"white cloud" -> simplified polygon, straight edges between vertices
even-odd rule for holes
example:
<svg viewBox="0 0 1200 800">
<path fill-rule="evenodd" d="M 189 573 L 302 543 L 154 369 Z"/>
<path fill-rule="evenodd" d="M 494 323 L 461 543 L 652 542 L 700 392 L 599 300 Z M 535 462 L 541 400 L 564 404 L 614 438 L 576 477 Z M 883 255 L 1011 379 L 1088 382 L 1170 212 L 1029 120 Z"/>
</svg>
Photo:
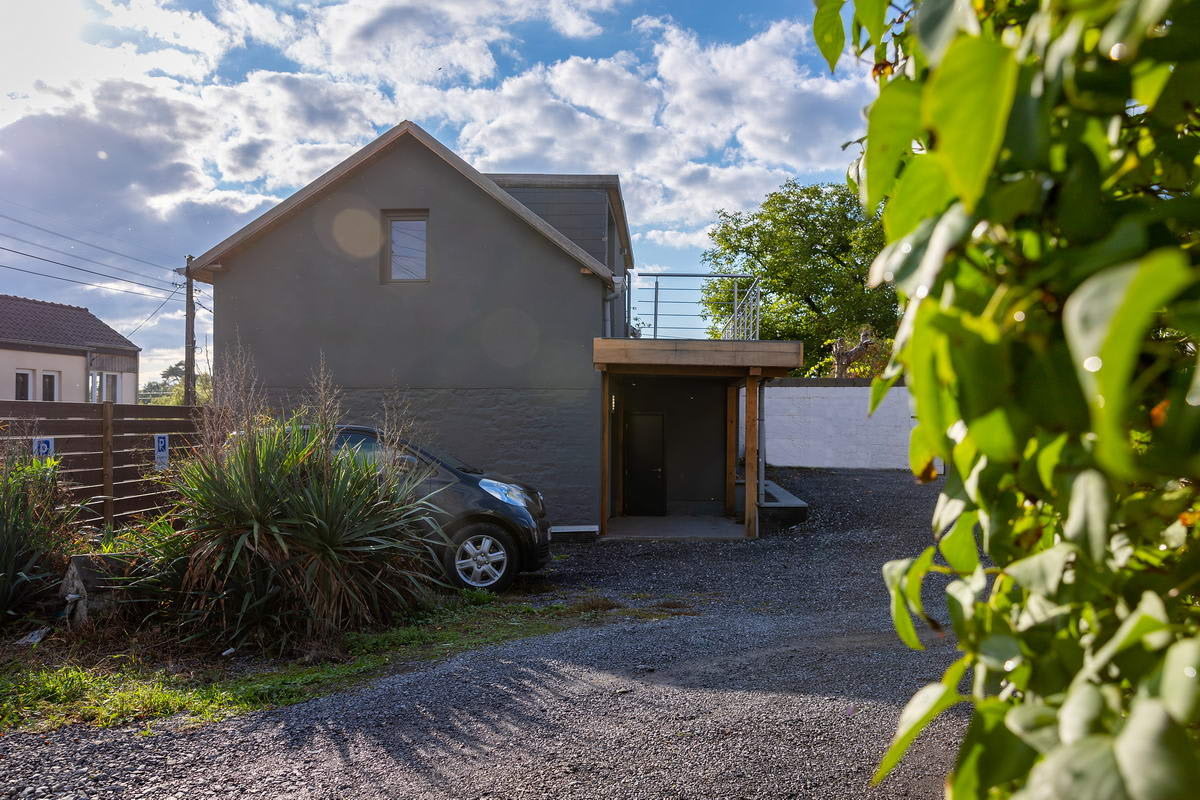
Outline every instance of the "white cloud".
<svg viewBox="0 0 1200 800">
<path fill-rule="evenodd" d="M 684 231 L 657 229 L 646 230 L 641 234 L 647 240 L 660 245 L 676 248 L 707 248 L 711 243 L 709 232 L 713 226 L 707 226 L 698 230 L 690 231 Z"/>
</svg>

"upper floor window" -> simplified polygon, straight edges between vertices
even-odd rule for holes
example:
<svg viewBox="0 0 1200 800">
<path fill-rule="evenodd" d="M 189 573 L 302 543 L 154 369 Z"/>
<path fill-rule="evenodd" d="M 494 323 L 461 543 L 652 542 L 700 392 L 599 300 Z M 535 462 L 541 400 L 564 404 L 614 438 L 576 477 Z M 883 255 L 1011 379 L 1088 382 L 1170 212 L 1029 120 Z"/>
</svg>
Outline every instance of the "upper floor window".
<svg viewBox="0 0 1200 800">
<path fill-rule="evenodd" d="M 384 274 L 385 281 L 427 281 L 427 266 L 428 244 L 427 236 L 428 220 L 428 212 L 386 212 L 384 216 L 388 234 L 388 244 Z"/>
<path fill-rule="evenodd" d="M 15 375 L 14 399 L 27 401 L 32 399 L 33 370 L 17 369 Z"/>
</svg>

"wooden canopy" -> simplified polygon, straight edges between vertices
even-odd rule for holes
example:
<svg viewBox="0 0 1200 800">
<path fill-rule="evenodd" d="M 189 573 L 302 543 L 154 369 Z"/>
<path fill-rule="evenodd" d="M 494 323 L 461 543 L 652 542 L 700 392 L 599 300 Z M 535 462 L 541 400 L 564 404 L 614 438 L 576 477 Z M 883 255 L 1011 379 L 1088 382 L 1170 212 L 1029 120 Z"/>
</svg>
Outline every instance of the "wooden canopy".
<svg viewBox="0 0 1200 800">
<path fill-rule="evenodd" d="M 803 343 L 796 341 L 681 340 L 595 338 L 593 348 L 593 363 L 602 373 L 601 532 L 605 533 L 610 512 L 609 481 L 610 477 L 612 392 L 609 375 L 640 375 L 714 377 L 728 378 L 726 415 L 725 514 L 733 516 L 735 506 L 739 387 L 744 384 L 746 391 L 745 418 L 745 484 L 744 521 L 747 538 L 756 538 L 758 529 L 757 510 L 758 487 L 762 477 L 759 473 L 759 388 L 764 378 L 782 377 L 803 365 Z"/>
</svg>

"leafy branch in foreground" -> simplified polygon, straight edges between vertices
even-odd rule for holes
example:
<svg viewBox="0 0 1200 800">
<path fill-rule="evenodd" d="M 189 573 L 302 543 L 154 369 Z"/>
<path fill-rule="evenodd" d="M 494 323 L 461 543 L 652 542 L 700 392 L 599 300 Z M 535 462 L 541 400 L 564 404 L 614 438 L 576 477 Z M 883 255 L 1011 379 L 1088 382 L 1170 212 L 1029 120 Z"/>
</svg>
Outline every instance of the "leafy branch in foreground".
<svg viewBox="0 0 1200 800">
<path fill-rule="evenodd" d="M 900 4 L 855 0 L 848 32 L 843 24 L 844 0 L 818 0 L 813 36 L 833 67 L 846 47 L 870 59 L 881 90 L 869 113 L 865 152 L 850 166 L 849 180 L 870 214 L 881 205 L 887 245 L 871 267 L 871 282 L 893 284 L 906 304 L 890 364 L 872 391 L 875 404 L 902 374 L 914 399 L 917 421 L 910 448 L 912 470 L 925 481 L 936 476 L 935 458 L 946 463 L 946 482 L 932 521 L 937 544 L 884 568 L 897 633 L 912 647 L 921 648 L 913 618 L 927 619 L 920 591 L 929 571 L 951 573 L 945 600 L 963 658 L 912 698 L 876 777 L 884 778 L 927 722 L 954 705 L 970 702 L 974 711 L 946 789 L 949 798 L 1105 798 L 1139 800 L 1192 797 L 1200 783 L 1200 560 L 1197 480 L 1200 476 L 1200 273 L 1195 266 L 1200 204 L 1192 195 L 1200 174 L 1200 2 L 1193 0 L 1004 1 L 924 0 Z"/>
</svg>

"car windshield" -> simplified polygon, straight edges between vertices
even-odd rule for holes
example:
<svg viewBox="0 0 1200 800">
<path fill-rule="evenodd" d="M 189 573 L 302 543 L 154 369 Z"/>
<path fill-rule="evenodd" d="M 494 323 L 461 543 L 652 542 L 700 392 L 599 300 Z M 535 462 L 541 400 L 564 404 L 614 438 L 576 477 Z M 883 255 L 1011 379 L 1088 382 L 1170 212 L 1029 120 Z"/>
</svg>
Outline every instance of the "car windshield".
<svg viewBox="0 0 1200 800">
<path fill-rule="evenodd" d="M 425 444 L 420 444 L 420 449 L 437 460 L 458 471 L 470 474 L 483 474 L 483 470 L 466 463 L 459 459 L 442 451 L 440 451 Z"/>
</svg>

